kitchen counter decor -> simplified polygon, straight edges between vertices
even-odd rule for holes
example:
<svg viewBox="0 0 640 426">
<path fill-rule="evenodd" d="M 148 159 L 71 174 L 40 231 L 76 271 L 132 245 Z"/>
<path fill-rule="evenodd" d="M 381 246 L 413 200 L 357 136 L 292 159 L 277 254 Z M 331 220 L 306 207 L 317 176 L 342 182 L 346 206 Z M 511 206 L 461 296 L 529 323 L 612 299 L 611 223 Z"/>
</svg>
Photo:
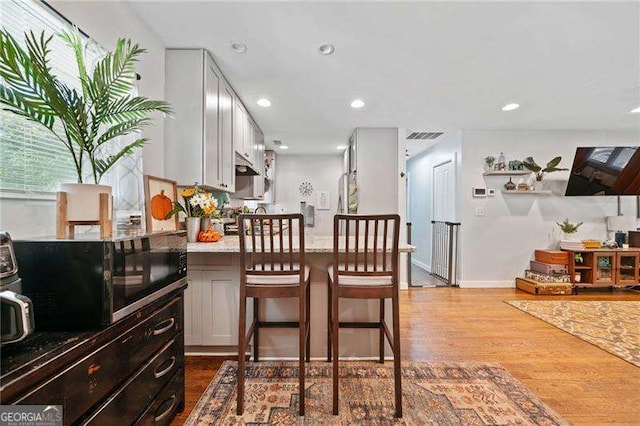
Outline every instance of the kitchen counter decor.
<svg viewBox="0 0 640 426">
<path fill-rule="evenodd" d="M 101 233 L 111 234 L 111 187 L 98 184 L 105 175 L 120 159 L 129 155 L 149 141 L 146 137 L 138 137 L 119 148 L 115 142 L 123 136 L 135 134 L 151 123 L 149 116 L 152 112 L 172 113 L 168 102 L 134 95 L 136 76 L 135 67 L 140 55 L 146 51 L 130 40 L 119 39 L 113 52 L 108 52 L 89 70 L 86 54 L 87 43 L 76 28 L 70 32 L 63 31 L 59 36 L 75 55 L 79 76 L 78 84 L 72 85 L 58 78 L 50 66 L 50 56 L 54 53 L 51 45 L 54 35 L 25 33 L 25 48 L 4 29 L 0 29 L 0 76 L 3 82 L 0 86 L 0 102 L 6 110 L 44 127 L 66 147 L 73 160 L 77 175 L 78 183 L 62 185 L 58 198 L 58 238 L 66 238 L 67 228 L 72 235 L 74 225 L 101 224 Z M 88 174 L 93 185 L 84 184 Z"/>
<path fill-rule="evenodd" d="M 216 212 L 218 204 L 217 200 L 211 193 L 206 191 L 196 183 L 191 187 L 183 188 L 180 194 L 184 201 L 182 204 L 178 201 L 173 202 L 174 209 L 166 216 L 168 217 L 182 213 L 186 216 L 185 220 L 187 232 L 187 240 L 191 243 L 198 241 L 198 237 L 201 230 L 201 222 L 203 218 L 208 219 Z"/>
</svg>

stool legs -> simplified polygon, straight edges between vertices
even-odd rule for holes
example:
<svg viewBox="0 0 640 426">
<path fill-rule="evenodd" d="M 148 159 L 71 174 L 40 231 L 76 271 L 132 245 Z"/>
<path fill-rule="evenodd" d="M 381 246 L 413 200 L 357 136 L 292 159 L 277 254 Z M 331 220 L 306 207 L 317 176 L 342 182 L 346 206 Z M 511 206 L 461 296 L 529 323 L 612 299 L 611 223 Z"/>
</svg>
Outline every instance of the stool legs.
<svg viewBox="0 0 640 426">
<path fill-rule="evenodd" d="M 392 298 L 393 333 L 394 374 L 395 396 L 396 418 L 402 418 L 402 388 L 401 381 L 402 377 L 400 360 L 401 356 L 400 343 L 400 333 L 399 310 L 399 296 L 397 288 Z"/>
<path fill-rule="evenodd" d="M 245 371 L 245 356 L 246 334 L 246 294 L 243 286 L 241 286 L 240 291 L 239 322 L 238 345 L 238 359 L 237 382 L 237 415 L 242 415 L 244 410 Z"/>
<path fill-rule="evenodd" d="M 332 368 L 333 388 L 333 415 L 338 415 L 339 405 L 339 385 L 338 381 L 339 367 L 338 363 L 339 353 L 339 327 L 338 304 L 337 289 L 333 288 L 332 291 L 331 303 L 332 307 L 331 322 L 331 344 L 333 352 L 333 364 Z M 332 282 L 331 286 L 333 286 Z"/>
<path fill-rule="evenodd" d="M 259 298 L 253 298 L 253 317 L 255 321 L 253 343 L 253 357 L 254 362 L 259 362 L 259 336 L 260 332 L 259 321 Z"/>
<path fill-rule="evenodd" d="M 379 319 L 380 323 L 379 332 L 379 363 L 384 363 L 384 351 L 385 345 L 384 347 L 385 341 L 384 327 L 385 311 L 385 299 L 379 299 Z"/>
<path fill-rule="evenodd" d="M 331 345 L 332 339 L 332 290 L 331 279 L 329 276 L 328 280 L 327 291 L 328 291 L 327 304 L 327 362 L 331 362 L 332 358 L 332 343 Z"/>
</svg>

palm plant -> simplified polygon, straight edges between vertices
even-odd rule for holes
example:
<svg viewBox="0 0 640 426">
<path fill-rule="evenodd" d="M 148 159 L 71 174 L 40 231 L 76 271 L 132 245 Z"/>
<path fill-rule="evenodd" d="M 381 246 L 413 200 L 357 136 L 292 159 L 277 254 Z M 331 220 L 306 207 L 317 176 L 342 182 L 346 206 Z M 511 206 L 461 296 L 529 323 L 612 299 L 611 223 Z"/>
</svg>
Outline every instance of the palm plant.
<svg viewBox="0 0 640 426">
<path fill-rule="evenodd" d="M 5 110 L 42 125 L 64 145 L 72 155 L 79 183 L 83 183 L 83 164 L 89 163 L 94 183 L 99 183 L 104 174 L 118 161 L 146 143 L 148 138 L 138 138 L 113 154 L 105 153 L 107 144 L 116 138 L 137 132 L 150 123 L 149 114 L 156 111 L 169 114 L 172 110 L 167 102 L 152 100 L 131 94 L 136 79 L 135 68 L 139 55 L 147 51 L 129 40 L 119 39 L 113 52 L 107 53 L 95 66 L 92 72 L 86 68 L 85 45 L 77 29 L 59 35 L 74 53 L 78 68 L 81 91 L 68 85 L 56 77 L 49 62 L 51 36 L 46 37 L 43 31 L 38 38 L 33 32 L 25 33 L 25 49 L 4 29 L 0 29 L 0 102 Z"/>
<path fill-rule="evenodd" d="M 557 171 L 564 171 L 569 169 L 563 168 L 557 168 L 563 157 L 558 156 L 549 161 L 544 169 L 536 163 L 532 157 L 528 157 L 522 162 L 524 167 L 534 172 L 536 177 L 536 180 L 540 182 L 543 178 L 545 174 Z"/>
</svg>

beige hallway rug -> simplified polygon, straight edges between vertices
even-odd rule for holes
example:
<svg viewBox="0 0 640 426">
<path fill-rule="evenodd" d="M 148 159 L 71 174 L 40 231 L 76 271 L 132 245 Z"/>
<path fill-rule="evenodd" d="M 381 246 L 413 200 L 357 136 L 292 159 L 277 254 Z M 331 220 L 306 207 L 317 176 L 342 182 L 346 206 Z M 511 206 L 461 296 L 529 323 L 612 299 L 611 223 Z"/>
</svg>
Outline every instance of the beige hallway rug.
<svg viewBox="0 0 640 426">
<path fill-rule="evenodd" d="M 509 304 L 521 310 L 561 329 L 623 359 L 635 365 L 640 367 L 640 302 L 636 301 L 523 301 L 505 301 Z"/>
<path fill-rule="evenodd" d="M 498 364 L 482 363 L 403 363 L 403 403 L 404 415 L 402 419 L 394 419 L 393 372 L 391 363 L 379 364 L 372 362 L 340 362 L 340 416 L 331 415 L 332 394 L 331 363 L 313 362 L 306 367 L 306 416 L 298 417 L 297 362 L 270 362 L 248 363 L 245 399 L 245 414 L 241 417 L 235 416 L 237 362 L 227 361 L 222 366 L 198 402 L 185 425 L 396 425 L 563 425 L 567 423 Z"/>
</svg>

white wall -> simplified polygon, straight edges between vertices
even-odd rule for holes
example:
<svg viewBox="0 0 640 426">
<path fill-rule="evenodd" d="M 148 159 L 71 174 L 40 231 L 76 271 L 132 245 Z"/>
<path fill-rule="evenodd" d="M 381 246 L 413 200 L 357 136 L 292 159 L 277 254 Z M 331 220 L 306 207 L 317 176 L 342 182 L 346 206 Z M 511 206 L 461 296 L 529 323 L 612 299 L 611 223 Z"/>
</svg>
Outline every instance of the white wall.
<svg viewBox="0 0 640 426">
<path fill-rule="evenodd" d="M 89 1 L 53 1 L 48 2 L 58 11 L 108 50 L 112 50 L 118 38 L 123 37 L 130 38 L 149 52 L 141 56 L 137 69 L 142 78 L 138 83 L 139 94 L 155 99 L 164 99 L 164 47 L 160 39 L 141 22 L 125 2 Z M 0 229 L 8 230 L 14 238 L 22 238 L 34 236 L 51 235 L 55 234 L 55 200 L 34 200 L 27 197 L 10 199 L 3 197 L 0 201 Z M 152 140 L 143 148 L 144 166 L 145 173 L 160 176 L 164 175 L 164 149 L 163 118 L 159 115 L 154 115 L 152 125 L 145 130 L 144 135 Z"/>
<path fill-rule="evenodd" d="M 412 262 L 418 266 L 430 271 L 431 257 L 431 221 L 433 217 L 432 197 L 433 187 L 433 167 L 450 160 L 455 161 L 456 186 L 455 219 L 460 220 L 460 193 L 459 186 L 461 169 L 462 153 L 461 136 L 460 132 L 451 132 L 441 136 L 442 140 L 432 147 L 407 161 L 407 169 L 409 173 L 409 213 L 412 226 L 412 245 L 416 246 L 417 250 L 412 256 Z"/>
<path fill-rule="evenodd" d="M 497 176 L 483 177 L 483 158 L 488 155 L 498 156 L 503 151 L 507 161 L 533 156 L 538 164 L 544 164 L 557 155 L 563 157 L 560 167 L 571 168 L 576 146 L 639 145 L 640 139 L 639 134 L 630 132 L 582 131 L 462 131 L 462 148 L 464 160 L 461 176 L 461 287 L 482 287 L 513 286 L 515 277 L 522 275 L 536 248 L 555 248 L 561 235 L 555 222 L 568 218 L 572 222 L 585 222 L 578 234 L 578 238 L 592 238 L 601 240 L 607 238 L 605 216 L 615 215 L 617 211 L 616 197 L 563 197 L 569 172 L 556 172 L 548 175 L 545 180 L 547 187 L 553 190 L 553 195 L 504 195 L 499 192 L 508 178 Z M 470 195 L 473 186 L 485 186 L 498 190 L 496 197 L 474 198 Z M 624 214 L 635 215 L 635 197 L 624 197 Z M 475 207 L 485 207 L 485 216 L 475 216 Z"/>
<path fill-rule="evenodd" d="M 315 235 L 333 235 L 333 216 L 337 213 L 338 185 L 339 178 L 342 173 L 342 155 L 278 155 L 276 166 L 276 204 L 269 208 L 270 212 L 296 213 L 300 211 L 300 202 L 305 201 L 309 204 L 315 206 L 315 225 L 311 232 Z M 317 210 L 317 195 L 318 191 L 330 191 L 331 203 L 329 210 Z M 308 197 L 301 196 L 298 189 L 303 180 L 311 183 L 313 187 L 313 194 Z"/>
</svg>

